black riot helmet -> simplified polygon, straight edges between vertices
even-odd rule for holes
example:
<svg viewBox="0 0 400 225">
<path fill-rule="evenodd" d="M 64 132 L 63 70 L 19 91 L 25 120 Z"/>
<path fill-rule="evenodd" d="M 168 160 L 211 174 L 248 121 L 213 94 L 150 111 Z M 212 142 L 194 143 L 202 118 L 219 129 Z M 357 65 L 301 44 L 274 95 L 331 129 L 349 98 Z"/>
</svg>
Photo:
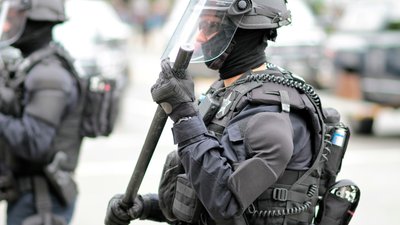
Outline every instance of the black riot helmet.
<svg viewBox="0 0 400 225">
<path fill-rule="evenodd" d="M 28 20 L 40 22 L 57 23 L 64 22 L 66 19 L 64 8 L 64 0 L 2 0 L 0 3 L 0 47 L 12 44 L 20 37 L 23 32 L 25 28 L 26 22 Z"/>
<path fill-rule="evenodd" d="M 238 29 L 250 30 L 275 29 L 290 24 L 291 20 L 291 14 L 286 5 L 286 0 L 191 0 L 188 5 L 162 57 L 163 58 L 169 57 L 173 63 L 180 46 L 189 43 L 194 45 L 195 49 L 192 58 L 191 63 L 208 62 L 215 60 L 225 52 L 230 45 L 233 38 Z M 202 45 L 212 38 L 217 39 L 213 41 L 212 50 L 205 51 Z M 214 38 L 217 33 L 218 37 Z"/>
</svg>

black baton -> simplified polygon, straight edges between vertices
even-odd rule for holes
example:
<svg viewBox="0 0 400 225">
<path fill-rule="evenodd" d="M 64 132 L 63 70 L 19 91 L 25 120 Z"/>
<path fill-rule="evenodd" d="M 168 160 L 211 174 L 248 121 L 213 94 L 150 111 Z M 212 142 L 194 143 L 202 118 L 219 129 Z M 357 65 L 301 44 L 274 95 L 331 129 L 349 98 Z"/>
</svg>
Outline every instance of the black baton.
<svg viewBox="0 0 400 225">
<path fill-rule="evenodd" d="M 149 129 L 144 143 L 136 165 L 132 174 L 123 199 L 123 202 L 129 206 L 132 206 L 146 171 L 165 125 L 168 117 L 162 108 L 158 106 Z M 181 45 L 174 64 L 172 69 L 176 72 L 179 72 L 175 74 L 186 76 L 184 72 L 188 66 L 194 50 L 194 48 L 191 44 Z M 176 77 L 181 79 L 185 77 L 183 77 Z"/>
</svg>

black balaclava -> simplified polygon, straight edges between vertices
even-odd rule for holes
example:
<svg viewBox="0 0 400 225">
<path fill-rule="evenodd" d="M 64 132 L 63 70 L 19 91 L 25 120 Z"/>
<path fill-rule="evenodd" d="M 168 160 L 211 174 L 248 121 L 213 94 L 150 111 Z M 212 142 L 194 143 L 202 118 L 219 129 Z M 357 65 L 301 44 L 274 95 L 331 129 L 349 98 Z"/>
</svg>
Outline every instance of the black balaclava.
<svg viewBox="0 0 400 225">
<path fill-rule="evenodd" d="M 24 57 L 28 56 L 33 52 L 49 44 L 52 40 L 52 29 L 55 24 L 54 22 L 42 21 L 34 21 L 28 19 L 26 23 L 25 28 L 22 34 L 18 40 L 11 45 L 14 47 L 20 49 Z"/>
<path fill-rule="evenodd" d="M 219 69 L 220 77 L 222 79 L 227 79 L 250 70 L 258 67 L 266 62 L 265 49 L 268 45 L 267 40 L 273 40 L 276 36 L 276 29 L 257 29 L 251 30 L 238 28 L 229 47 L 225 51 L 221 56 L 216 59 L 206 63 L 207 66 L 212 69 Z M 213 38 L 208 41 L 212 42 Z"/>
</svg>

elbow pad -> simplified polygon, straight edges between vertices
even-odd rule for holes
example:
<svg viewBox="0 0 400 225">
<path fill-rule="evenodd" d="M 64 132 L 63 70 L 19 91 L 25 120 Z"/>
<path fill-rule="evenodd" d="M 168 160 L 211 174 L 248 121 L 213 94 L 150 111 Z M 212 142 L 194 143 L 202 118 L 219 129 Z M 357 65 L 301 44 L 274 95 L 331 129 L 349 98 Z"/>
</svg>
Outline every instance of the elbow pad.
<svg viewBox="0 0 400 225">
<path fill-rule="evenodd" d="M 229 177 L 228 182 L 228 186 L 229 188 L 235 196 L 242 210 L 246 209 L 251 203 L 255 201 L 257 197 L 261 195 L 265 190 L 276 182 L 278 176 L 270 166 L 266 162 L 266 161 L 259 158 L 251 158 L 240 163 L 234 173 Z"/>
</svg>

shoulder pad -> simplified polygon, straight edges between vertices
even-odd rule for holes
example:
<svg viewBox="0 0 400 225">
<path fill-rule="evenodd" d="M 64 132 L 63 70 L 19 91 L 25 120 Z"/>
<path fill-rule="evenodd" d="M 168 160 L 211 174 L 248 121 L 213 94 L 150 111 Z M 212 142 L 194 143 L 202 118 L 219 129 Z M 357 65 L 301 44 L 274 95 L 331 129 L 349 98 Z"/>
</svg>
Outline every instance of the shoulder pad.
<svg viewBox="0 0 400 225">
<path fill-rule="evenodd" d="M 26 89 L 32 91 L 40 89 L 52 89 L 61 90 L 66 92 L 70 91 L 72 84 L 72 76 L 61 64 L 57 59 L 53 58 L 49 58 L 33 67 L 31 71 L 27 75 L 26 79 L 25 84 Z"/>
<path fill-rule="evenodd" d="M 250 100 L 252 103 L 267 104 L 281 104 L 283 100 L 282 99 L 282 92 L 288 93 L 288 98 L 287 103 L 292 107 L 296 108 L 301 109 L 305 108 L 305 105 L 300 95 L 302 95 L 295 89 L 290 87 L 284 86 L 278 84 L 266 82 L 260 87 L 253 90 L 250 94 Z"/>
</svg>

